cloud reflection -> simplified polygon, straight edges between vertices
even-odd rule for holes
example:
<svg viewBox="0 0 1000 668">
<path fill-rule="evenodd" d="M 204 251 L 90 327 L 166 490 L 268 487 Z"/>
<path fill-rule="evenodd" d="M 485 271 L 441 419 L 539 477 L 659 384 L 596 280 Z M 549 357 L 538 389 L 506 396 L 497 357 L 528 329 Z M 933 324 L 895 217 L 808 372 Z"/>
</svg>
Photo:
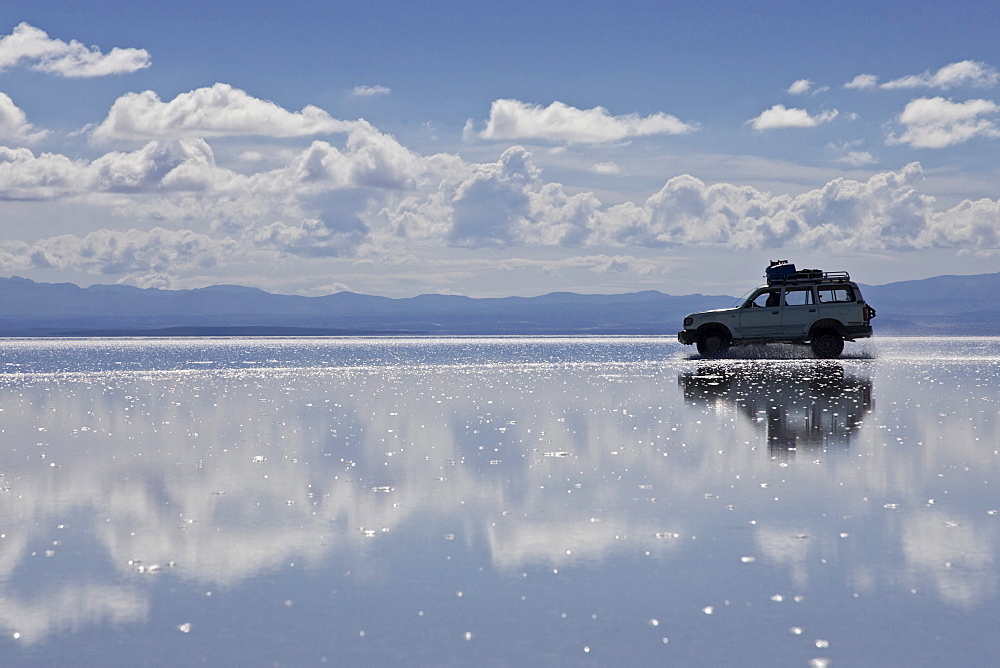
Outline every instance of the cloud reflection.
<svg viewBox="0 0 1000 668">
<path fill-rule="evenodd" d="M 141 622 L 147 618 L 157 578 L 175 578 L 197 587 L 232 588 L 295 564 L 317 570 L 336 560 L 369 568 L 370 577 L 383 577 L 370 557 L 385 544 L 419 553 L 421 545 L 380 541 L 453 540 L 465 549 L 485 545 L 496 570 L 593 565 L 636 553 L 657 561 L 711 558 L 728 564 L 751 552 L 787 570 L 795 587 L 806 587 L 820 558 L 841 559 L 854 582 L 905 587 L 930 584 L 948 605 L 970 605 L 995 592 L 996 537 L 955 507 L 943 517 L 925 511 L 926 490 L 913 482 L 949 454 L 931 447 L 890 453 L 882 444 L 887 417 L 876 418 L 870 364 L 744 361 L 703 367 L 686 360 L 507 363 L 501 357 L 480 363 L 424 364 L 21 375 L 0 376 L 0 414 L 6 446 L 0 457 L 0 627 L 35 638 L 88 624 Z M 875 550 L 849 552 L 850 540 L 869 534 L 889 542 Z M 827 517 L 861 517 L 842 521 L 852 539 L 831 531 Z M 878 507 L 882 495 L 906 501 L 897 512 Z M 964 424 L 934 425 L 938 436 L 957 436 Z M 905 565 L 902 576 L 882 555 L 888 549 Z M 48 577 L 38 576 L 38 561 L 59 565 Z M 913 418 L 921 409 L 905 407 L 893 419 Z M 69 545 L 64 533 L 88 544 L 86 550 Z M 988 422 L 981 436 L 996 437 L 996 426 Z"/>
</svg>

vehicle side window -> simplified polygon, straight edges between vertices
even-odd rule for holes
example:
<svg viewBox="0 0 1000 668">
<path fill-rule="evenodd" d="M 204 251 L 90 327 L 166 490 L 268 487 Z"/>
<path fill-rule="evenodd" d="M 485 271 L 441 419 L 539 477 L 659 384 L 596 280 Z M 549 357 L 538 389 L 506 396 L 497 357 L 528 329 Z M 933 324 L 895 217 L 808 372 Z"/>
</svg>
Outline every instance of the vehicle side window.
<svg viewBox="0 0 1000 668">
<path fill-rule="evenodd" d="M 780 302 L 780 290 L 763 291 L 757 295 L 745 306 L 750 307 L 770 308 L 778 306 Z"/>
<path fill-rule="evenodd" d="M 785 296 L 785 306 L 800 306 L 813 304 L 813 295 L 812 288 L 794 288 L 786 290 Z"/>
<path fill-rule="evenodd" d="M 829 303 L 852 302 L 856 301 L 854 291 L 851 287 L 845 286 L 838 286 L 836 287 L 828 286 L 819 288 L 818 292 L 820 303 Z"/>
</svg>

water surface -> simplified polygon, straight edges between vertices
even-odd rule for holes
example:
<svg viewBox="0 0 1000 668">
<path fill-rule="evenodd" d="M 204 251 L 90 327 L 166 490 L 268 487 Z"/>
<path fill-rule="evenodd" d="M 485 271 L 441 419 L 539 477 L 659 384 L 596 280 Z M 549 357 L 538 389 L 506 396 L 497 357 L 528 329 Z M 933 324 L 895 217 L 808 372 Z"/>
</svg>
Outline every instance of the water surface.
<svg viewBox="0 0 1000 668">
<path fill-rule="evenodd" d="M 708 361 L 667 339 L 595 338 L 8 340 L 0 342 L 0 650 L 9 664 L 189 665 L 444 664 L 865 666 L 988 664 L 995 660 L 1000 540 L 1000 339 L 876 339 L 828 362 L 789 346 Z"/>
</svg>

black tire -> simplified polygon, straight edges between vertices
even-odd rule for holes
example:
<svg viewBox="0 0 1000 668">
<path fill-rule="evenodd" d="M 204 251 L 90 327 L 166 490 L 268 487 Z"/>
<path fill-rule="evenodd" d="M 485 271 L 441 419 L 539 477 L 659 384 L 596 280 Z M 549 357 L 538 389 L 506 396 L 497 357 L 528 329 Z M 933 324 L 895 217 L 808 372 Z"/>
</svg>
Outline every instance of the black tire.
<svg viewBox="0 0 1000 668">
<path fill-rule="evenodd" d="M 729 348 L 730 342 L 726 336 L 717 332 L 708 332 L 699 336 L 696 343 L 697 349 L 700 354 L 705 357 L 716 357 L 725 354 Z"/>
<path fill-rule="evenodd" d="M 838 332 L 828 330 L 819 333 L 813 337 L 811 344 L 812 350 L 815 356 L 822 359 L 830 359 L 838 357 L 842 353 L 844 346 L 844 339 Z"/>
</svg>

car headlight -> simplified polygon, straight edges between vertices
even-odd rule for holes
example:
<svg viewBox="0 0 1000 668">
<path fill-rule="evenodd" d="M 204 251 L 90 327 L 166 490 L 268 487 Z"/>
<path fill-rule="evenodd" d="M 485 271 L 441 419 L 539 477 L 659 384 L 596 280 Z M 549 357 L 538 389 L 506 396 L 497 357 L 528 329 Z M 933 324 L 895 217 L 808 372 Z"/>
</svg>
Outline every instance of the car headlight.
<svg viewBox="0 0 1000 668">
<path fill-rule="evenodd" d="M 692 325 L 694 321 L 693 317 L 688 317 L 684 318 L 683 323 L 684 327 L 688 327 Z"/>
</svg>

